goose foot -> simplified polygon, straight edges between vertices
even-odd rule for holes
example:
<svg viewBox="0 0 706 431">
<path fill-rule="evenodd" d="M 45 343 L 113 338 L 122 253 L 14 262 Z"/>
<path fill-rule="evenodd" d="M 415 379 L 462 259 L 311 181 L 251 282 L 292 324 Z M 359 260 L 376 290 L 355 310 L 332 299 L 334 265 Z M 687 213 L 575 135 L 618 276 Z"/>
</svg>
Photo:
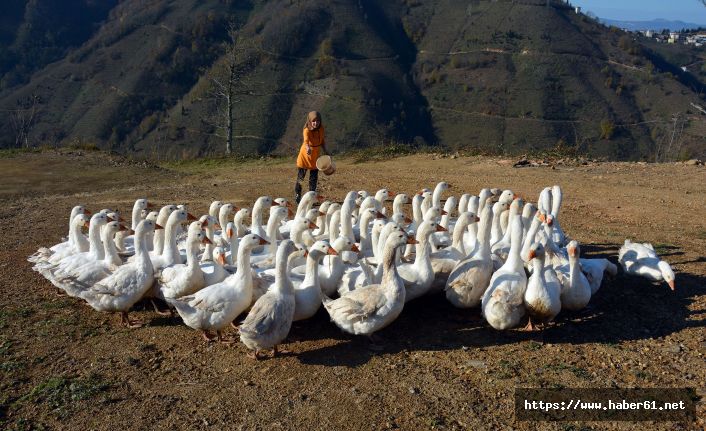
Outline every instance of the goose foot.
<svg viewBox="0 0 706 431">
<path fill-rule="evenodd" d="M 144 323 L 138 320 L 132 321 L 129 319 L 128 312 L 121 312 L 121 324 L 125 325 L 128 328 L 133 329 L 143 327 Z"/>
<path fill-rule="evenodd" d="M 170 308 L 168 311 L 161 311 L 155 302 L 154 299 L 150 299 L 150 301 L 156 313 L 162 316 L 166 316 L 173 317 L 173 312 Z"/>
<path fill-rule="evenodd" d="M 211 336 L 208 331 L 204 330 L 202 332 L 202 337 L 208 342 L 213 342 L 215 337 Z"/>
<path fill-rule="evenodd" d="M 232 321 L 230 324 L 231 327 L 237 330 L 239 330 L 238 324 L 237 326 L 235 322 L 236 321 Z"/>
<path fill-rule="evenodd" d="M 288 350 L 284 349 L 278 349 L 278 346 L 274 346 L 274 347 L 271 353 L 273 358 L 279 355 L 284 355 L 291 354 L 292 352 Z"/>
<path fill-rule="evenodd" d="M 258 350 L 254 350 L 256 351 L 251 351 L 247 353 L 247 357 L 251 358 L 252 359 L 259 360 L 263 358 L 260 355 L 260 351 Z"/>
<path fill-rule="evenodd" d="M 521 330 L 526 331 L 530 331 L 530 332 L 539 330 L 539 328 L 532 324 L 531 318 L 529 318 L 528 321 L 527 325 Z"/>
<path fill-rule="evenodd" d="M 224 338 L 221 331 L 216 331 L 218 341 L 223 344 L 232 344 L 236 343 L 237 340 L 234 338 Z"/>
</svg>

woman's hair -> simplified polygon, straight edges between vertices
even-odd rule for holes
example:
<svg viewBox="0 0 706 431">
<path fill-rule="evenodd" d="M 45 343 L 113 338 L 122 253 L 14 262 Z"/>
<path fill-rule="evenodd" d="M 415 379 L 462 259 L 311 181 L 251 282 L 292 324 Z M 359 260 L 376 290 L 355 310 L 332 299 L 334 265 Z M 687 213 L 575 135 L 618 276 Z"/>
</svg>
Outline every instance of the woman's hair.
<svg viewBox="0 0 706 431">
<path fill-rule="evenodd" d="M 306 122 L 304 126 L 306 128 L 310 130 L 314 130 L 319 128 L 322 124 L 321 114 L 317 111 L 312 111 L 308 113 Z M 314 119 L 318 119 L 318 125 L 315 129 L 311 124 Z"/>
</svg>

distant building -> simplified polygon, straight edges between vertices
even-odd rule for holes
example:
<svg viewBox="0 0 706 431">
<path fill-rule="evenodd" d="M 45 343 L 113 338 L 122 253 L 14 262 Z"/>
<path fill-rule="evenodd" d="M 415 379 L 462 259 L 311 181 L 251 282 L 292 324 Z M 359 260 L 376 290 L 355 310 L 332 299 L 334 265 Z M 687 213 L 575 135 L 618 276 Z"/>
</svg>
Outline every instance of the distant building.
<svg viewBox="0 0 706 431">
<path fill-rule="evenodd" d="M 581 7 L 577 6 L 576 8 L 575 6 L 575 13 L 577 14 L 581 14 Z"/>
<path fill-rule="evenodd" d="M 675 32 L 671 32 L 669 35 L 668 43 L 676 43 L 679 41 L 680 35 L 679 33 Z"/>
<path fill-rule="evenodd" d="M 644 32 L 643 30 L 643 35 L 648 38 L 652 38 L 654 34 L 652 30 L 645 30 Z"/>
</svg>

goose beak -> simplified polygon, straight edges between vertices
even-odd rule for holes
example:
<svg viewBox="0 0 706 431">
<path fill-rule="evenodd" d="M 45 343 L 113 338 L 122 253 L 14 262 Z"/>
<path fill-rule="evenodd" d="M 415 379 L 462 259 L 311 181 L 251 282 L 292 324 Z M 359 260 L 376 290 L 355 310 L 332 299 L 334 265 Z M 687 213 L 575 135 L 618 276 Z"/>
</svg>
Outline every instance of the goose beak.
<svg viewBox="0 0 706 431">
<path fill-rule="evenodd" d="M 226 235 L 228 238 L 232 238 L 233 236 L 233 229 L 229 228 L 226 231 Z"/>
<path fill-rule="evenodd" d="M 325 202 L 325 197 L 321 195 L 317 195 L 317 198 L 316 198 L 319 203 L 323 202 L 324 200 Z"/>
<path fill-rule="evenodd" d="M 155 223 L 155 230 L 164 229 L 161 225 Z"/>
<path fill-rule="evenodd" d="M 424 192 L 422 189 L 420 192 L 419 190 L 416 194 L 420 196 L 423 196 Z"/>
<path fill-rule="evenodd" d="M 675 289 L 675 284 L 674 280 L 670 280 L 672 281 L 668 281 L 668 284 L 671 290 L 674 291 Z"/>
<path fill-rule="evenodd" d="M 409 236 L 407 240 L 407 244 L 416 244 L 420 243 L 412 236 Z"/>
<path fill-rule="evenodd" d="M 442 209 L 441 211 L 441 215 L 447 215 L 448 213 L 448 212 Z"/>
<path fill-rule="evenodd" d="M 202 227 L 208 227 L 208 221 L 207 219 L 202 222 Z"/>
<path fill-rule="evenodd" d="M 83 227 L 88 228 L 90 227 L 90 223 L 88 222 L 84 222 L 84 223 Z"/>
<path fill-rule="evenodd" d="M 155 207 L 155 205 L 153 203 L 149 202 L 148 202 L 146 206 L 149 209 L 151 209 Z"/>
<path fill-rule="evenodd" d="M 198 219 L 195 216 L 190 213 L 187 213 L 187 221 L 195 221 Z"/>
<path fill-rule="evenodd" d="M 309 229 L 318 229 L 318 227 L 315 223 L 311 222 L 310 224 L 309 222 Z"/>
<path fill-rule="evenodd" d="M 218 263 L 223 266 L 226 265 L 226 261 L 225 256 L 224 254 L 219 254 L 217 258 Z"/>
<path fill-rule="evenodd" d="M 377 211 L 376 214 L 376 218 L 379 219 L 387 219 L 387 217 L 379 211 Z"/>
<path fill-rule="evenodd" d="M 532 260 L 532 259 L 536 258 L 536 254 L 535 250 L 530 250 L 528 254 L 528 260 Z"/>
<path fill-rule="evenodd" d="M 127 231 L 128 229 L 127 227 L 121 224 L 119 226 L 119 231 Z"/>
<path fill-rule="evenodd" d="M 131 235 L 134 235 L 135 233 L 136 232 L 132 229 L 129 229 L 129 232 L 127 232 Z"/>
<path fill-rule="evenodd" d="M 207 237 L 204 237 L 201 242 L 203 244 L 213 244 L 211 240 Z"/>
<path fill-rule="evenodd" d="M 259 245 L 264 245 L 271 244 L 268 241 L 260 237 L 258 237 L 259 239 Z"/>
<path fill-rule="evenodd" d="M 327 214 L 319 210 L 318 214 L 321 216 L 325 216 Z"/>
<path fill-rule="evenodd" d="M 408 223 L 412 223 L 412 219 L 411 219 L 407 216 L 404 217 L 404 222 L 410 224 Z"/>
<path fill-rule="evenodd" d="M 437 225 L 436 230 L 438 232 L 443 232 L 447 231 L 447 229 L 440 225 Z"/>
<path fill-rule="evenodd" d="M 109 223 L 115 221 L 113 218 L 109 217 L 107 217 L 107 222 Z"/>
<path fill-rule="evenodd" d="M 479 222 L 480 220 L 481 219 L 477 216 L 474 217 L 475 221 L 475 222 Z"/>
<path fill-rule="evenodd" d="M 92 215 L 91 211 L 87 209 L 84 209 L 84 214 L 87 215 Z"/>
<path fill-rule="evenodd" d="M 388 198 L 392 198 L 396 196 L 396 193 L 391 191 L 388 191 Z"/>
<path fill-rule="evenodd" d="M 220 223 L 219 225 L 217 222 L 214 226 L 214 229 L 221 229 Z"/>
<path fill-rule="evenodd" d="M 553 218 L 546 218 L 546 222 L 548 226 L 552 226 L 553 224 Z"/>
<path fill-rule="evenodd" d="M 328 255 L 334 255 L 334 256 L 338 255 L 338 253 L 333 247 L 329 247 L 328 251 L 327 252 Z"/>
<path fill-rule="evenodd" d="M 308 250 L 304 250 L 304 257 L 308 257 L 309 253 Z"/>
<path fill-rule="evenodd" d="M 351 251 L 358 253 L 360 252 L 360 251 L 357 245 L 355 244 L 353 244 L 351 248 Z"/>
<path fill-rule="evenodd" d="M 125 222 L 125 220 L 122 216 L 118 216 L 118 221 L 121 222 Z"/>
<path fill-rule="evenodd" d="M 518 199 L 520 196 L 516 194 L 513 194 L 513 200 Z"/>
</svg>

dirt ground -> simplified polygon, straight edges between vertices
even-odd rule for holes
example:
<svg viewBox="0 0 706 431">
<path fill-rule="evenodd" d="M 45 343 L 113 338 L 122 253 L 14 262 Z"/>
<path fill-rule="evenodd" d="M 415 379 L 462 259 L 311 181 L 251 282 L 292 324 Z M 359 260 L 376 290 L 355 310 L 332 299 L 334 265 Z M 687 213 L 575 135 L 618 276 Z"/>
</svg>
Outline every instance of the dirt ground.
<svg viewBox="0 0 706 431">
<path fill-rule="evenodd" d="M 437 158 L 428 154 L 368 163 L 339 160 L 337 174 L 320 179 L 320 189 L 327 198 L 340 200 L 349 189 L 374 191 L 382 187 L 409 194 L 445 179 L 454 194 L 476 193 L 483 187 L 509 188 L 534 202 L 543 186 L 561 184 L 566 198 L 561 216 L 562 228 L 580 242 L 583 256 L 606 256 L 615 262 L 618 248 L 625 238 L 652 242 L 677 272 L 676 290 L 621 274 L 605 283 L 584 313 L 559 315 L 556 325 L 538 333 L 493 330 L 481 319 L 479 310 L 456 310 L 442 297 L 425 297 L 408 304 L 399 319 L 379 334 L 388 340 L 384 352 L 369 352 L 366 341 L 340 333 L 323 309 L 312 319 L 295 324 L 285 347 L 293 352 L 288 356 L 256 362 L 246 357 L 244 345 L 205 344 L 199 333 L 184 326 L 178 318 L 162 317 L 138 304 L 133 314 L 149 324 L 134 331 L 120 327 L 116 316 L 95 312 L 77 300 L 61 296 L 24 260 L 40 246 L 56 244 L 65 233 L 70 207 L 81 202 L 93 210 L 116 206 L 127 215 L 135 198 L 146 197 L 158 204 L 186 203 L 194 214 L 203 214 L 213 198 L 249 206 L 259 194 L 291 197 L 295 172 L 292 160 L 265 160 L 245 162 L 205 161 L 161 168 L 95 153 L 69 151 L 20 154 L 0 158 L 0 416 L 0 426 L 6 429 L 407 429 L 659 429 L 703 429 L 705 406 L 699 403 L 696 423 L 558 422 L 523 422 L 514 420 L 513 395 L 515 387 L 568 388 L 573 387 L 694 387 L 702 398 L 706 387 L 706 216 L 706 168 L 702 166 L 606 163 L 550 168 L 513 168 L 510 161 L 485 158 Z"/>
</svg>

